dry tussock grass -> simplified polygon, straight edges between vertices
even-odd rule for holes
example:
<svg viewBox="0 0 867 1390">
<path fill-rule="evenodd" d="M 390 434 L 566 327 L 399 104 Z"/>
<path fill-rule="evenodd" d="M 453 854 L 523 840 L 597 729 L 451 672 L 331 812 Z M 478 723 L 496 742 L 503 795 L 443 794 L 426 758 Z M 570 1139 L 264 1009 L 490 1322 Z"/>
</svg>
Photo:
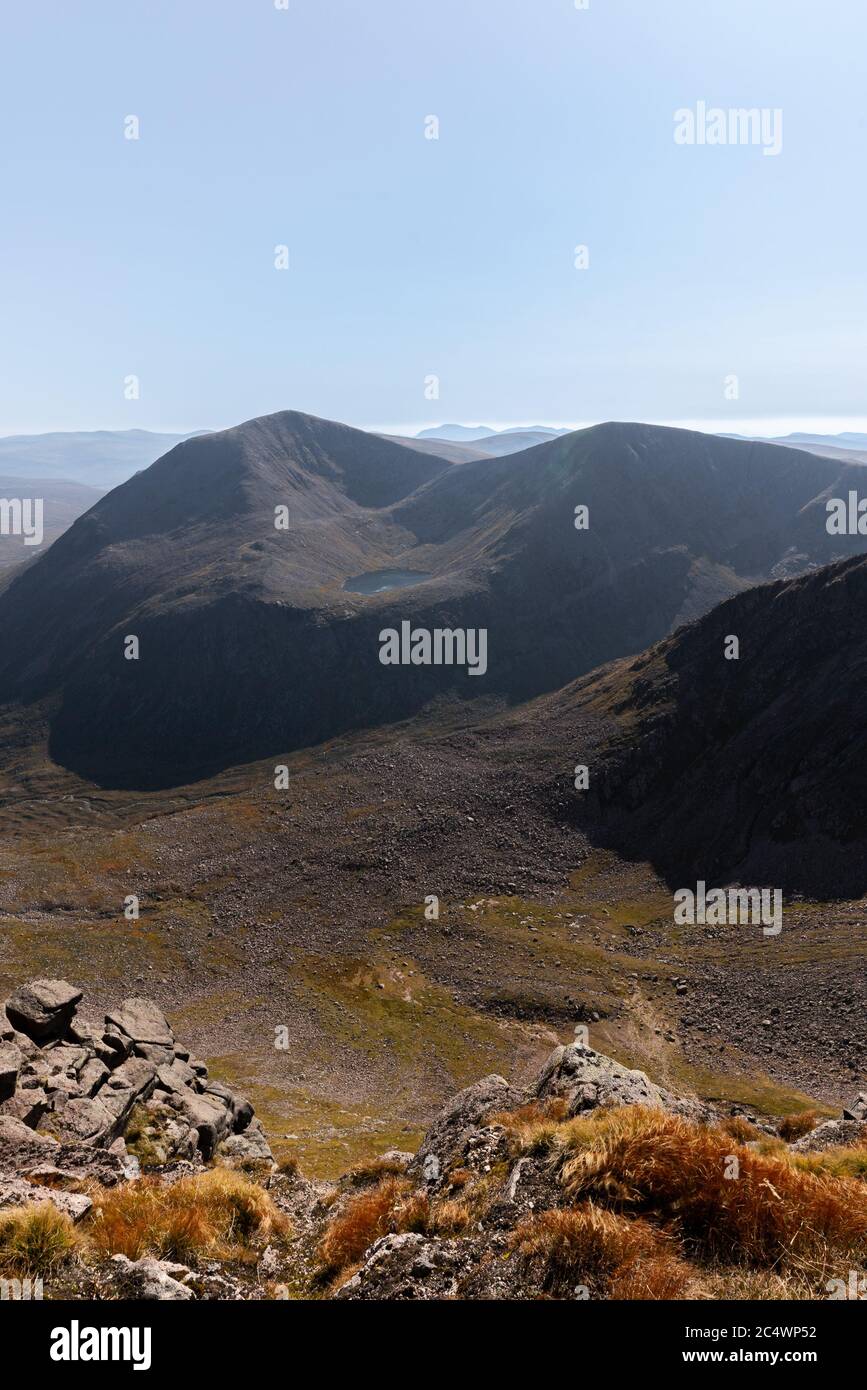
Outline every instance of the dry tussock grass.
<svg viewBox="0 0 867 1390">
<path fill-rule="evenodd" d="M 846 1178 L 867 1180 L 867 1143 L 856 1147 L 838 1147 L 814 1153 L 791 1155 L 791 1162 L 802 1171 L 820 1174 L 824 1173 L 836 1178 Z"/>
<path fill-rule="evenodd" d="M 778 1133 L 781 1139 L 788 1143 L 795 1141 L 812 1131 L 819 1119 L 818 1111 L 811 1109 L 784 1117 L 778 1124 Z"/>
<path fill-rule="evenodd" d="M 519 1224 L 515 1237 L 517 1253 L 544 1291 L 556 1295 L 572 1295 L 577 1285 L 584 1285 L 594 1294 L 623 1300 L 682 1297 L 689 1281 L 689 1270 L 674 1254 L 669 1240 L 641 1219 L 628 1218 L 590 1203 L 579 1208 L 550 1210 L 527 1218 Z"/>
<path fill-rule="evenodd" d="M 402 1161 L 381 1156 L 357 1165 L 348 1175 L 348 1183 L 353 1187 L 365 1187 L 373 1185 L 387 1177 L 401 1177 L 404 1173 L 404 1165 Z"/>
<path fill-rule="evenodd" d="M 754 1270 L 741 1266 L 719 1266 L 706 1269 L 694 1269 L 695 1277 L 690 1290 L 690 1297 L 698 1299 L 760 1302 L 771 1301 L 801 1301 L 828 1296 L 819 1283 L 796 1271 L 778 1272 L 771 1270 Z"/>
<path fill-rule="evenodd" d="M 760 1142 L 765 1136 L 762 1131 L 741 1116 L 733 1115 L 726 1118 L 721 1122 L 720 1127 L 728 1136 L 744 1144 L 751 1142 Z"/>
<path fill-rule="evenodd" d="M 588 1197 L 674 1222 L 689 1246 L 709 1258 L 754 1265 L 824 1269 L 830 1260 L 846 1254 L 861 1257 L 867 1252 L 867 1187 L 851 1180 L 803 1170 L 785 1158 L 765 1156 L 729 1140 L 723 1133 L 662 1112 L 638 1107 L 595 1113 L 595 1118 L 564 1138 L 565 1150 L 560 1179 L 572 1200 Z M 732 1155 L 740 1165 L 738 1177 L 726 1177 Z"/>
<path fill-rule="evenodd" d="M 440 1201 L 431 1207 L 427 1227 L 428 1233 L 447 1237 L 462 1234 L 469 1228 L 473 1221 L 473 1213 L 468 1203 L 462 1200 L 446 1199 Z"/>
<path fill-rule="evenodd" d="M 553 1146 L 560 1130 L 567 1117 L 567 1105 L 563 1098 L 555 1097 L 544 1101 L 533 1101 L 512 1111 L 493 1112 L 486 1120 L 486 1124 L 499 1124 L 509 1132 L 515 1152 L 523 1154 L 541 1154 L 549 1151 Z"/>
<path fill-rule="evenodd" d="M 0 1216 L 0 1274 L 12 1276 L 47 1276 L 76 1253 L 79 1237 L 70 1218 L 59 1212 L 51 1202 L 47 1201 L 4 1212 Z"/>
<path fill-rule="evenodd" d="M 150 1177 L 98 1193 L 87 1229 L 88 1242 L 106 1256 L 121 1253 L 135 1260 L 147 1254 L 183 1262 L 203 1253 L 236 1252 L 254 1243 L 287 1238 L 290 1224 L 265 1190 L 235 1170 L 218 1167 L 168 1185 Z"/>
<path fill-rule="evenodd" d="M 319 1251 L 321 1274 L 326 1277 L 333 1277 L 357 1264 L 374 1241 L 387 1234 L 426 1230 L 431 1209 L 426 1194 L 415 1191 L 407 1179 L 390 1176 L 381 1180 L 374 1188 L 364 1191 L 350 1200 L 333 1218 L 320 1242 Z"/>
</svg>

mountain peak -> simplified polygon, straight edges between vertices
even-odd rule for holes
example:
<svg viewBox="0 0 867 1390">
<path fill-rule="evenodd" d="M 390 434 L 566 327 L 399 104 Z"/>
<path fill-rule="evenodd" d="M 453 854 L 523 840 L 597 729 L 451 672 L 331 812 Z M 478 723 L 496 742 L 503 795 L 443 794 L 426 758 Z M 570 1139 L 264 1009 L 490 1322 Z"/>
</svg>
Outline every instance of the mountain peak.
<svg viewBox="0 0 867 1390">
<path fill-rule="evenodd" d="M 613 658 L 640 650 L 740 588 L 859 550 L 861 540 L 827 535 L 823 501 L 830 487 L 846 487 L 847 466 L 803 452 L 626 422 L 611 422 L 547 441 L 520 453 L 451 465 L 440 457 L 298 411 L 282 411 L 184 442 L 96 504 L 0 594 L 0 700 L 61 697 L 51 730 L 54 757 L 97 778 L 157 775 L 163 762 L 173 777 L 221 758 L 224 765 L 406 717 L 443 695 L 521 700 L 555 688 Z M 485 679 L 472 680 L 466 662 L 409 663 L 408 669 L 383 672 L 378 634 L 407 625 L 486 633 Z M 123 642 L 130 633 L 140 639 L 141 660 L 126 661 Z M 589 508 L 589 528 L 575 527 L 578 504 Z M 352 671 L 352 701 L 345 700 L 347 672 Z"/>
</svg>

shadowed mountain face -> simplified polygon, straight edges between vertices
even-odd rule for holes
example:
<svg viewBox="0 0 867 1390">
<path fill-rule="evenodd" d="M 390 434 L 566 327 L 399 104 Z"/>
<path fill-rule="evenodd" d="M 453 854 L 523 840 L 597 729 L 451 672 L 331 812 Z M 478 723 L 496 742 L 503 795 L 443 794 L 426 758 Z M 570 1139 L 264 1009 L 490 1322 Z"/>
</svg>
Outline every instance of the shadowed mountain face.
<svg viewBox="0 0 867 1390">
<path fill-rule="evenodd" d="M 867 559 L 848 560 L 792 580 L 752 589 L 726 602 L 638 658 L 557 693 L 544 702 L 543 721 L 549 738 L 573 748 L 576 711 L 604 710 L 617 719 L 619 732 L 586 749 L 591 785 L 580 801 L 572 790 L 557 794 L 566 814 L 584 826 L 593 822 L 609 844 L 651 862 L 675 884 L 759 883 L 825 897 L 860 897 L 867 889 L 867 635 Z M 739 638 L 740 659 L 726 660 L 723 649 L 731 634 Z"/>
<path fill-rule="evenodd" d="M 342 732 L 405 717 L 441 694 L 525 699 L 564 684 L 605 661 L 641 649 L 740 588 L 859 550 L 864 539 L 827 536 L 824 497 L 844 494 L 861 472 L 799 451 L 645 426 L 611 425 L 580 431 L 515 455 L 452 465 L 447 461 L 344 426 L 285 411 L 218 434 L 191 438 L 99 502 L 0 595 L 0 699 L 6 702 L 52 699 L 51 751 L 59 762 L 105 782 L 153 785 L 186 780 L 197 772 L 326 740 Z M 405 622 L 427 629 L 487 629 L 487 670 L 474 676 L 466 665 L 382 665 L 379 632 Z M 413 586 L 367 594 L 343 589 L 372 572 L 405 572 L 422 577 Z M 589 507 L 589 530 L 575 529 L 575 507 Z M 138 637 L 139 659 L 124 658 L 128 636 Z"/>
</svg>

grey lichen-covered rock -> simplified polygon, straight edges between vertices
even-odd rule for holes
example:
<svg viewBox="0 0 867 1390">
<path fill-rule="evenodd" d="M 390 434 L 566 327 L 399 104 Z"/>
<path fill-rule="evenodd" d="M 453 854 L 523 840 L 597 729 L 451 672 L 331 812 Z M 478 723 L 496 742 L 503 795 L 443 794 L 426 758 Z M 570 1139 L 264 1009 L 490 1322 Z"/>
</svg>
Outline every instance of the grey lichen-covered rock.
<svg viewBox="0 0 867 1390">
<path fill-rule="evenodd" d="M 232 1132 L 232 1119 L 231 1112 L 221 1099 L 210 1096 L 198 1095 L 186 1089 L 183 1094 L 175 1093 L 169 1096 L 168 1103 L 177 1109 L 198 1135 L 198 1147 L 206 1161 L 210 1159 L 220 1141 Z"/>
<path fill-rule="evenodd" d="M 655 1108 L 666 1108 L 666 1095 L 642 1071 L 629 1069 L 589 1047 L 579 1044 L 556 1047 L 540 1075 L 536 1088 L 537 1098 L 561 1097 L 566 1101 L 569 1115 L 573 1115 L 604 1105 L 640 1105 Z"/>
<path fill-rule="evenodd" d="M 174 1060 L 174 1050 L 172 1046 L 143 1043 L 134 1045 L 133 1050 L 135 1056 L 148 1061 L 158 1068 L 163 1065 L 170 1065 Z"/>
<path fill-rule="evenodd" d="M 67 1031 L 67 1036 L 72 1042 L 76 1042 L 88 1048 L 91 1053 L 95 1052 L 101 1043 L 103 1030 L 92 1020 L 87 1019 L 76 1013 L 69 1025 Z"/>
<path fill-rule="evenodd" d="M 98 1097 L 80 1097 L 69 1100 L 62 1106 L 53 1108 L 42 1115 L 38 1123 L 39 1130 L 62 1142 L 93 1144 L 108 1143 L 115 1135 L 115 1118 Z"/>
<path fill-rule="evenodd" d="M 241 1133 L 235 1133 L 220 1141 L 215 1150 L 214 1157 L 220 1162 L 234 1166 L 240 1164 L 261 1164 L 273 1169 L 277 1167 L 260 1122 L 253 1117 Z"/>
<path fill-rule="evenodd" d="M 119 1009 L 106 1013 L 106 1031 L 129 1039 L 133 1045 L 155 1046 L 174 1050 L 174 1034 L 163 1013 L 153 1001 L 141 998 L 130 998 L 123 1001 Z"/>
<path fill-rule="evenodd" d="M 467 1141 L 492 1111 L 514 1109 L 526 1100 L 524 1092 L 515 1089 L 501 1076 L 492 1074 L 458 1093 L 448 1105 L 440 1112 L 427 1132 L 421 1146 L 409 1168 L 412 1173 L 421 1173 L 431 1182 L 436 1182 L 452 1161 L 461 1156 Z"/>
<path fill-rule="evenodd" d="M 856 1146 L 863 1143 L 865 1121 L 858 1119 L 845 1118 L 846 1112 L 844 1111 L 844 1118 L 827 1120 L 819 1124 L 811 1131 L 790 1145 L 791 1150 L 799 1153 L 820 1152 L 831 1148 Z"/>
<path fill-rule="evenodd" d="M 126 1117 L 134 1104 L 141 1099 L 146 1099 L 152 1092 L 156 1083 L 156 1069 L 153 1064 L 143 1059 L 132 1057 L 125 1061 L 109 1074 L 99 1093 L 100 1099 L 119 1121 Z"/>
<path fill-rule="evenodd" d="M 19 1084 L 13 1095 L 0 1104 L 0 1119 L 8 1118 L 22 1123 L 34 1129 L 41 1119 L 49 1110 L 51 1102 L 45 1090 L 37 1086 L 33 1087 L 23 1086 L 19 1078 Z"/>
<path fill-rule="evenodd" d="M 69 1216 L 73 1222 L 78 1222 L 88 1213 L 93 1205 L 92 1199 L 84 1193 L 66 1191 L 62 1189 L 31 1182 L 24 1178 L 11 1178 L 0 1175 L 0 1210 L 13 1207 L 26 1206 L 48 1202 L 63 1214 Z"/>
<path fill-rule="evenodd" d="M 96 1056 L 91 1056 L 82 1068 L 78 1075 L 78 1079 L 82 1094 L 91 1098 L 105 1081 L 109 1074 L 107 1066 Z"/>
<path fill-rule="evenodd" d="M 335 1297 L 340 1300 L 366 1300 L 411 1301 L 454 1298 L 458 1290 L 459 1281 L 469 1266 L 469 1247 L 466 1241 L 434 1239 L 415 1233 L 387 1235 L 378 1239 L 370 1248 L 359 1271 L 336 1292 Z"/>
<path fill-rule="evenodd" d="M 39 979 L 22 986 L 6 1001 L 5 1012 L 12 1026 L 34 1040 L 42 1040 L 53 1037 L 59 1037 L 69 1025 L 83 992 L 63 980 Z"/>
<path fill-rule="evenodd" d="M 858 1121 L 862 1123 L 867 1122 L 867 1093 L 861 1091 L 855 1098 L 843 1111 L 842 1118 L 848 1121 Z"/>
<path fill-rule="evenodd" d="M 28 1177 L 42 1173 L 49 1167 L 55 1173 L 62 1173 L 72 1183 L 94 1182 L 107 1187 L 114 1186 L 134 1175 L 126 1151 L 107 1150 L 78 1142 L 60 1142 L 49 1135 L 40 1133 L 13 1117 L 0 1117 L 0 1175 Z"/>
<path fill-rule="evenodd" d="M 380 1154 L 377 1161 L 385 1165 L 389 1165 L 396 1171 L 407 1171 L 416 1156 L 410 1151 L 394 1149 L 389 1149 Z"/>
<path fill-rule="evenodd" d="M 0 1115 L 0 1162 L 2 1162 L 4 1151 L 8 1152 L 10 1146 L 15 1147 L 25 1143 L 35 1142 L 41 1145 L 51 1145 L 53 1141 L 49 1137 L 36 1133 L 33 1128 L 14 1116 Z"/>
<path fill-rule="evenodd" d="M 127 1297 L 147 1301 L 187 1301 L 193 1298 L 193 1291 L 179 1280 L 190 1275 L 189 1267 L 147 1256 L 137 1261 L 133 1261 L 123 1254 L 117 1254 L 112 1259 L 121 1289 Z"/>
<path fill-rule="evenodd" d="M 228 1151 L 235 1158 L 247 1157 L 271 1163 L 272 1156 L 261 1126 L 253 1128 L 253 1108 L 248 1099 L 223 1083 L 207 1081 L 207 1065 L 191 1058 L 188 1049 L 176 1046 L 172 1030 L 160 1008 L 150 999 L 130 998 L 106 1014 L 104 1031 L 75 1013 L 83 992 L 64 981 L 39 980 L 20 986 L 0 1014 L 0 1120 L 19 1125 L 66 1146 L 107 1149 L 120 1145 L 128 1162 L 123 1136 L 135 1113 L 136 1136 L 146 1161 L 157 1164 L 212 1156 L 220 1142 L 237 1138 Z M 153 1096 L 159 1104 L 143 1113 Z"/>
<path fill-rule="evenodd" d="M 187 1064 L 175 1056 L 171 1064 L 162 1064 L 157 1068 L 156 1087 L 157 1091 L 176 1092 L 182 1093 L 185 1088 L 197 1089 L 198 1077 Z"/>
<path fill-rule="evenodd" d="M 204 1085 L 203 1095 L 223 1101 L 232 1116 L 232 1128 L 235 1133 L 242 1133 L 251 1122 L 254 1113 L 252 1105 L 246 1097 L 220 1082 L 210 1081 Z"/>
</svg>

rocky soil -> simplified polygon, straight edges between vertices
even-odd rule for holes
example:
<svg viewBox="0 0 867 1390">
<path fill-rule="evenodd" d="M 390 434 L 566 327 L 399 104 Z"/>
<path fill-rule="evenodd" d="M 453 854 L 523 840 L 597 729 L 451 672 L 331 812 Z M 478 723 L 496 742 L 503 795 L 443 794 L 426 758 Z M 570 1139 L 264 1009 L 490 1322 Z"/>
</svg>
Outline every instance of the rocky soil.
<svg viewBox="0 0 867 1390">
<path fill-rule="evenodd" d="M 327 1177 L 388 1147 L 409 1148 L 449 1094 L 486 1071 L 529 1078 L 556 1042 L 570 1038 L 576 1021 L 591 1021 L 593 1046 L 651 1074 L 778 1115 L 812 1100 L 833 1108 L 867 1083 L 865 1036 L 867 917 L 863 903 L 786 897 L 782 935 L 770 940 L 749 927 L 673 927 L 671 889 L 648 864 L 596 848 L 569 808 L 569 769 L 607 745 L 624 664 L 596 674 L 565 707 L 554 697 L 469 725 L 448 707 L 422 725 L 401 726 L 288 757 L 289 789 L 275 791 L 272 764 L 256 764 L 170 794 L 103 793 L 41 760 L 37 730 L 10 744 L 0 774 L 0 987 L 11 991 L 27 973 L 68 974 L 85 984 L 94 1007 L 107 1012 L 127 992 L 151 997 L 216 1076 L 250 1093 L 275 1153 L 297 1152 L 312 1171 Z M 129 892 L 141 897 L 141 920 L 126 922 L 122 906 Z M 292 1050 L 274 1049 L 275 1027 L 286 1026 Z M 424 915 L 427 895 L 439 897 L 438 919 Z"/>
</svg>

